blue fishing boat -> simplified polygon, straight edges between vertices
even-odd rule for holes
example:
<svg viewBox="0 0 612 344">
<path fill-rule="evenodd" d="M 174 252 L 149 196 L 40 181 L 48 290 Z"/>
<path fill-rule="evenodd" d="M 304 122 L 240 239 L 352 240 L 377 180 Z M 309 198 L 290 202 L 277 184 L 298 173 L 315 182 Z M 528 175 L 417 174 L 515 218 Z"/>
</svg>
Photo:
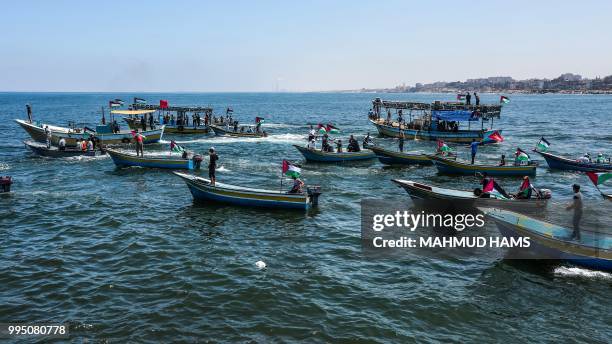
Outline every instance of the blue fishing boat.
<svg viewBox="0 0 612 344">
<path fill-rule="evenodd" d="M 317 206 L 320 193 L 320 187 L 316 186 L 307 188 L 307 192 L 303 193 L 295 194 L 280 191 L 256 189 L 237 186 L 216 182 L 214 187 L 210 184 L 210 180 L 196 176 L 178 172 L 173 172 L 178 176 L 185 181 L 194 199 L 195 200 L 211 202 L 217 202 L 242 206 L 291 209 L 299 209 L 306 210 L 312 206 Z"/>
<path fill-rule="evenodd" d="M 401 101 L 386 101 L 376 98 L 373 102 L 373 111 L 369 116 L 370 121 L 382 136 L 400 137 L 401 131 L 407 139 L 424 140 L 443 140 L 449 142 L 457 142 L 468 143 L 474 140 L 484 143 L 492 143 L 498 141 L 487 139 L 496 133 L 501 140 L 501 130 L 493 129 L 493 120 L 500 117 L 501 105 L 484 104 L 480 105 L 473 105 L 456 102 L 443 102 L 425 103 Z M 391 118 L 391 110 L 397 111 L 397 121 Z M 490 128 L 485 128 L 484 123 L 489 123 Z"/>
<path fill-rule="evenodd" d="M 433 164 L 429 157 L 425 154 L 420 152 L 402 152 L 394 151 L 380 147 L 376 146 L 368 146 L 368 149 L 372 150 L 381 163 L 388 165 L 431 165 Z"/>
<path fill-rule="evenodd" d="M 499 166 L 493 165 L 473 164 L 473 165 L 466 161 L 453 160 L 437 155 L 428 155 L 428 156 L 441 174 L 458 175 L 474 175 L 478 173 L 483 174 L 485 173 L 491 176 L 522 176 L 535 175 L 536 173 L 537 164 L 533 163 L 526 165 L 509 165 Z"/>
<path fill-rule="evenodd" d="M 607 163 L 585 162 L 576 160 L 545 152 L 540 151 L 534 149 L 534 151 L 542 156 L 546 161 L 550 169 L 569 170 L 589 172 L 608 171 L 612 171 L 612 163 L 609 162 Z"/>
<path fill-rule="evenodd" d="M 376 158 L 376 154 L 371 150 L 367 149 L 363 149 L 358 152 L 326 152 L 319 150 L 315 149 L 311 149 L 298 145 L 293 145 L 308 161 L 321 162 L 343 162 L 354 161 L 367 160 Z"/>
<path fill-rule="evenodd" d="M 111 149 L 106 149 L 107 152 L 118 167 L 141 167 L 152 168 L 175 169 L 187 169 L 191 170 L 195 169 L 199 169 L 202 159 L 201 155 L 195 155 L 191 158 L 187 159 L 172 157 L 147 157 L 137 156 L 134 154 L 123 152 Z"/>
<path fill-rule="evenodd" d="M 479 208 L 487 217 L 495 222 L 502 236 L 509 238 L 530 237 L 530 244 L 529 251 L 535 254 L 539 257 L 543 257 L 564 260 L 579 265 L 591 268 L 612 271 L 612 235 L 582 230 L 580 241 L 570 239 L 573 231 L 570 229 L 509 211 L 490 208 Z"/>
</svg>

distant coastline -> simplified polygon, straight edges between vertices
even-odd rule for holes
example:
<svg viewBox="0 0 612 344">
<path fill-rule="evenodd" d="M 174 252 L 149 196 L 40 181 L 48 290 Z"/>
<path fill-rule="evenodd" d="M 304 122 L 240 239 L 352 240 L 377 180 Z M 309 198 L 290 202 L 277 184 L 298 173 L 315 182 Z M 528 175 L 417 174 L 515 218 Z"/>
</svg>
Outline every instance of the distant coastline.
<svg viewBox="0 0 612 344">
<path fill-rule="evenodd" d="M 612 75 L 607 76 L 602 78 L 598 77 L 594 79 L 584 78 L 578 74 L 566 73 L 554 79 L 538 79 L 516 80 L 511 77 L 503 76 L 473 79 L 469 79 L 465 81 L 444 82 L 436 82 L 428 84 L 417 83 L 413 86 L 404 84 L 396 86 L 392 88 L 364 88 L 356 90 L 339 91 L 341 92 L 374 93 L 457 93 L 468 92 L 491 93 L 522 94 L 547 94 L 551 93 L 566 94 L 612 94 Z"/>
</svg>

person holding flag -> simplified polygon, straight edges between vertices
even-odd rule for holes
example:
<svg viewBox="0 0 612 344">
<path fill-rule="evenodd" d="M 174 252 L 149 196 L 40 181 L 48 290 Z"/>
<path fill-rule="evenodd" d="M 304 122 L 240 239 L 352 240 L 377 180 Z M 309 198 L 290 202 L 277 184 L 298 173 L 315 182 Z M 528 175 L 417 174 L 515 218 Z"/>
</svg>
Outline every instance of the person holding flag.
<svg viewBox="0 0 612 344">
<path fill-rule="evenodd" d="M 530 158 L 528 154 L 524 151 L 518 147 L 515 153 L 515 160 L 514 165 L 517 166 L 525 165 L 529 165 L 530 161 Z"/>
<path fill-rule="evenodd" d="M 304 182 L 298 178 L 301 176 L 301 170 L 298 166 L 293 164 L 286 160 L 283 160 L 282 165 L 282 172 L 293 179 L 293 183 L 292 187 L 288 193 L 291 194 L 303 193 Z"/>
<path fill-rule="evenodd" d="M 510 103 L 510 99 L 506 96 L 502 96 L 504 95 L 500 96 L 500 103 L 502 104 L 506 104 Z"/>
<path fill-rule="evenodd" d="M 265 120 L 265 119 L 261 117 L 257 117 L 255 118 L 256 126 L 256 132 L 259 133 L 261 132 L 261 125 Z"/>
</svg>

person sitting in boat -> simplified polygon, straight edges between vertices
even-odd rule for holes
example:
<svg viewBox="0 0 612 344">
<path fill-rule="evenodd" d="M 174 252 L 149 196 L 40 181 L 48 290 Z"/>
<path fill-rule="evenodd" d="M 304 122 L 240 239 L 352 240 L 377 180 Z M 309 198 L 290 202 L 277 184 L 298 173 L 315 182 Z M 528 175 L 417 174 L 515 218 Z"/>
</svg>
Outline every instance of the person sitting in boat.
<svg viewBox="0 0 612 344">
<path fill-rule="evenodd" d="M 518 192 L 515 196 L 516 199 L 530 199 L 532 195 L 532 190 L 536 190 L 535 189 L 532 184 L 531 184 L 528 176 L 525 176 L 522 183 L 519 188 Z"/>
<path fill-rule="evenodd" d="M 504 166 L 506 165 L 505 154 L 502 154 L 501 156 L 500 163 L 499 162 L 498 166 Z"/>
<path fill-rule="evenodd" d="M 240 132 L 243 133 L 244 133 L 245 129 L 245 127 L 243 126 L 240 127 Z"/>
<path fill-rule="evenodd" d="M 336 149 L 337 153 L 342 153 L 342 142 L 339 138 L 336 142 Z"/>
<path fill-rule="evenodd" d="M 605 163 L 605 158 L 603 154 L 604 153 L 598 153 L 598 155 L 596 159 L 596 163 L 602 164 Z"/>
<path fill-rule="evenodd" d="M 88 148 L 87 140 L 82 140 L 80 145 L 81 151 L 86 152 Z"/>
<path fill-rule="evenodd" d="M 90 152 L 94 150 L 94 146 L 93 141 L 91 138 L 87 141 L 87 151 Z"/>
<path fill-rule="evenodd" d="M 300 180 L 297 176 L 292 176 L 293 182 L 294 180 L 293 185 L 289 192 L 287 193 L 292 194 L 298 194 L 303 193 L 303 190 L 304 182 Z"/>
<path fill-rule="evenodd" d="M 352 134 L 351 136 L 350 134 L 349 141 L 347 147 L 347 151 L 350 152 L 358 152 L 361 150 L 359 145 L 357 141 Z"/>
<path fill-rule="evenodd" d="M 235 133 L 236 132 L 238 131 L 238 121 L 236 121 L 238 120 L 234 121 L 234 125 L 233 129 Z"/>
<path fill-rule="evenodd" d="M 64 151 L 66 148 L 66 142 L 64 138 L 63 137 L 61 138 L 60 139 L 58 143 L 58 147 L 60 151 Z"/>
<path fill-rule="evenodd" d="M 589 153 L 587 152 L 581 157 L 577 159 L 578 162 L 585 163 L 590 163 L 591 161 L 591 157 Z"/>
<path fill-rule="evenodd" d="M 488 176 L 486 172 L 484 174 L 483 172 L 482 187 L 482 192 L 491 194 L 492 192 L 496 191 L 502 196 L 506 198 L 512 198 L 494 179 Z"/>
<path fill-rule="evenodd" d="M 525 152 L 524 152 L 519 147 L 515 153 L 515 158 L 514 165 L 517 166 L 528 165 L 531 163 L 529 155 Z"/>
<path fill-rule="evenodd" d="M 250 126 L 249 128 L 248 126 L 247 133 L 253 133 L 253 130 Z"/>
<path fill-rule="evenodd" d="M 438 140 L 438 142 L 437 153 L 442 156 L 447 156 L 451 154 L 451 150 L 449 146 L 442 140 Z"/>
<path fill-rule="evenodd" d="M 370 138 L 370 133 L 368 132 L 366 137 L 363 140 L 363 145 L 362 143 L 363 148 L 367 148 L 368 146 L 373 145 L 373 141 L 371 137 Z"/>
</svg>

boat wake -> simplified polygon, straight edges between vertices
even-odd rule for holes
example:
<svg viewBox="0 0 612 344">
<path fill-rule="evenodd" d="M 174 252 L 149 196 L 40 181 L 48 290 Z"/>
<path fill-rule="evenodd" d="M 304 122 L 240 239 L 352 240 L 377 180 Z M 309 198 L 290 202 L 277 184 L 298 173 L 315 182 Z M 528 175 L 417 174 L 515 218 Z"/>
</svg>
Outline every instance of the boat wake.
<svg viewBox="0 0 612 344">
<path fill-rule="evenodd" d="M 601 279 L 612 280 L 612 274 L 600 271 L 595 270 L 591 270 L 583 268 L 573 267 L 568 267 L 563 266 L 555 268 L 554 273 L 556 276 L 569 277 L 581 277 L 593 279 Z"/>
<path fill-rule="evenodd" d="M 5 163 L 0 163 L 0 171 L 9 170 L 10 168 L 9 164 Z"/>
</svg>

